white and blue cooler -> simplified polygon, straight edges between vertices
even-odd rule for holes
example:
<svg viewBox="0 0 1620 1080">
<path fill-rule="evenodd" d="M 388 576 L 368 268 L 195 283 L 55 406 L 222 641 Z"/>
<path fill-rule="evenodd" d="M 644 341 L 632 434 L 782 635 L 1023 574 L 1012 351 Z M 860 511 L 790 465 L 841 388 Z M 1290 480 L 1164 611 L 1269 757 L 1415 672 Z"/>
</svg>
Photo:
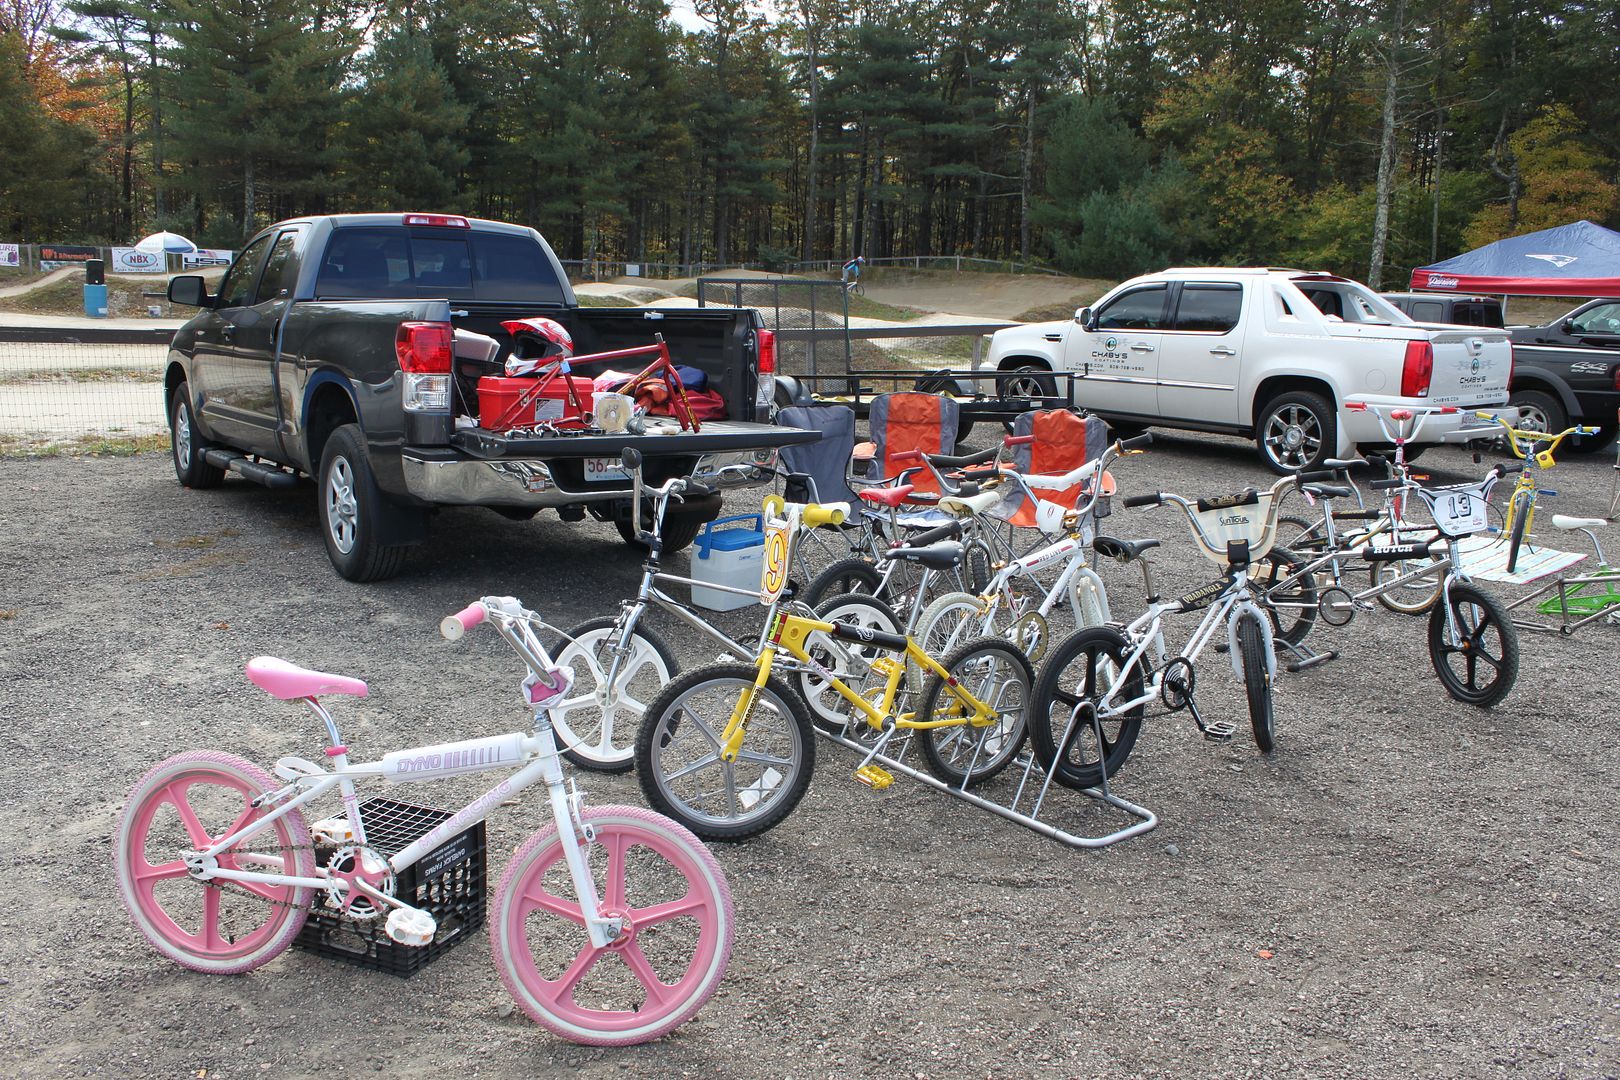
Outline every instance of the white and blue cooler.
<svg viewBox="0 0 1620 1080">
<path fill-rule="evenodd" d="M 758 594 L 763 566 L 765 538 L 762 515 L 757 513 L 724 517 L 706 524 L 695 541 L 695 553 L 691 560 L 691 578 L 704 583 L 747 590 L 746 596 L 695 585 L 691 588 L 693 605 L 716 611 L 736 610 L 758 602 Z"/>
</svg>

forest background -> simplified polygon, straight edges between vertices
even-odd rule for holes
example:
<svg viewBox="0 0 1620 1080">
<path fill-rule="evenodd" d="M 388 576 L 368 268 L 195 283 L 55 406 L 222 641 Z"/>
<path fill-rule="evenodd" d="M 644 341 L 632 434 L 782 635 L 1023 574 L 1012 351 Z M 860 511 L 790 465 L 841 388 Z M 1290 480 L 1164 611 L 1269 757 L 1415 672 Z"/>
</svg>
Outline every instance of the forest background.
<svg viewBox="0 0 1620 1080">
<path fill-rule="evenodd" d="M 771 265 L 855 255 L 966 255 L 1042 263 L 1083 275 L 1115 278 L 1176 263 L 1282 264 L 1343 272 L 1374 284 L 1404 285 L 1406 270 L 1494 239 L 1583 218 L 1620 225 L 1620 0 L 866 0 L 697 1 L 680 22 L 657 0 L 0 0 L 0 240 L 125 243 L 160 227 L 227 249 L 266 223 L 299 214 L 402 209 L 456 211 L 533 225 L 567 258 Z"/>
</svg>

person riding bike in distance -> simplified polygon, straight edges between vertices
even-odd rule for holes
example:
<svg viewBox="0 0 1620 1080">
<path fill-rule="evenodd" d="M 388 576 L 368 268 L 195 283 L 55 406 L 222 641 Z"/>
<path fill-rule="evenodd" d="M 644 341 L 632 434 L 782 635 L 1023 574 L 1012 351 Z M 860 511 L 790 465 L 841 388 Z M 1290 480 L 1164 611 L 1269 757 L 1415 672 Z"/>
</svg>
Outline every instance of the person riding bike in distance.
<svg viewBox="0 0 1620 1080">
<path fill-rule="evenodd" d="M 842 265 L 841 270 L 841 280 L 846 288 L 859 284 L 860 274 L 865 262 L 864 255 L 858 255 Z"/>
</svg>

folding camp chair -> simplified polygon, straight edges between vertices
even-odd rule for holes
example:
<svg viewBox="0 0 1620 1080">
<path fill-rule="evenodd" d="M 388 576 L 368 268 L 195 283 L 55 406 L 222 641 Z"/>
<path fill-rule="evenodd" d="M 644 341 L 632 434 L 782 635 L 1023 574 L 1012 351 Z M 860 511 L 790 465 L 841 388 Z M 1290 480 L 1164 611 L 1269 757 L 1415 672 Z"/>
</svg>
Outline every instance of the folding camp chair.
<svg viewBox="0 0 1620 1080">
<path fill-rule="evenodd" d="M 930 455 L 948 455 L 953 454 L 960 408 L 954 399 L 940 395 L 916 392 L 899 392 L 879 395 L 871 400 L 868 424 L 873 450 L 867 478 L 878 483 L 896 480 L 917 466 L 895 461 L 893 455 L 914 450 Z M 905 481 L 913 485 L 911 502 L 918 503 L 936 501 L 941 491 L 936 479 L 927 469 L 906 475 Z"/>
<path fill-rule="evenodd" d="M 1070 508 L 1074 508 L 1088 486 L 1079 482 L 1060 489 L 1058 478 L 1101 456 L 1110 443 L 1107 425 L 1100 417 L 1079 415 L 1067 410 L 1040 410 L 1022 413 L 1014 423 L 1014 437 L 1033 437 L 1031 442 L 1019 442 L 1013 447 L 1012 468 L 1022 476 L 1025 483 L 1041 500 Z M 1021 528 L 1036 528 L 1035 506 L 1023 499 L 1008 519 L 1010 525 Z M 1106 517 L 1109 511 L 1106 499 L 1100 498 L 1091 517 Z M 1101 478 L 1103 496 L 1112 495 L 1112 478 L 1106 474 Z"/>
</svg>

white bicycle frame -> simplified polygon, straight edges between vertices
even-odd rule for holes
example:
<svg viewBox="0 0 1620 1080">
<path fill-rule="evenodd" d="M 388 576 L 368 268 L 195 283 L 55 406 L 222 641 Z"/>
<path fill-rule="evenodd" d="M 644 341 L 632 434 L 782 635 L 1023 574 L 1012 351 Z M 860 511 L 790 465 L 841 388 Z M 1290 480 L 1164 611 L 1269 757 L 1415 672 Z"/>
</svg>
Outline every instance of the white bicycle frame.
<svg viewBox="0 0 1620 1080">
<path fill-rule="evenodd" d="M 428 781 L 514 766 L 502 751 L 516 751 L 517 771 L 387 860 L 394 874 L 412 865 L 451 836 L 485 819 L 494 807 L 539 781 L 544 783 L 591 944 L 600 949 L 620 937 L 624 920 L 604 917 L 582 844 L 594 841 L 593 829 L 581 818 L 582 794 L 568 791 L 547 706 L 566 690 L 566 683 L 530 627 L 539 618 L 511 597 L 484 597 L 480 602 L 502 637 L 522 655 L 531 673 L 524 681 L 525 696 L 534 711 L 533 733 L 518 732 L 456 743 L 427 746 L 388 754 L 386 760 L 352 765 L 331 715 L 314 696 L 301 700 L 328 729 L 330 770 L 298 758 L 284 758 L 277 762 L 278 775 L 296 774 L 289 785 L 253 800 L 253 807 L 274 805 L 273 811 L 186 858 L 197 880 L 218 879 L 277 886 L 347 891 L 347 884 L 320 867 L 314 877 L 223 868 L 217 858 L 335 788 L 340 791 L 346 817 L 357 846 L 366 843 L 356 795 L 356 779 L 400 775 L 387 759 L 406 758 L 442 763 L 407 775 L 408 781 Z M 424 912 L 357 879 L 354 888 L 374 902 L 427 916 Z M 236 860 L 287 864 L 277 856 L 235 853 Z M 492 760 L 478 761 L 485 749 Z"/>
</svg>

